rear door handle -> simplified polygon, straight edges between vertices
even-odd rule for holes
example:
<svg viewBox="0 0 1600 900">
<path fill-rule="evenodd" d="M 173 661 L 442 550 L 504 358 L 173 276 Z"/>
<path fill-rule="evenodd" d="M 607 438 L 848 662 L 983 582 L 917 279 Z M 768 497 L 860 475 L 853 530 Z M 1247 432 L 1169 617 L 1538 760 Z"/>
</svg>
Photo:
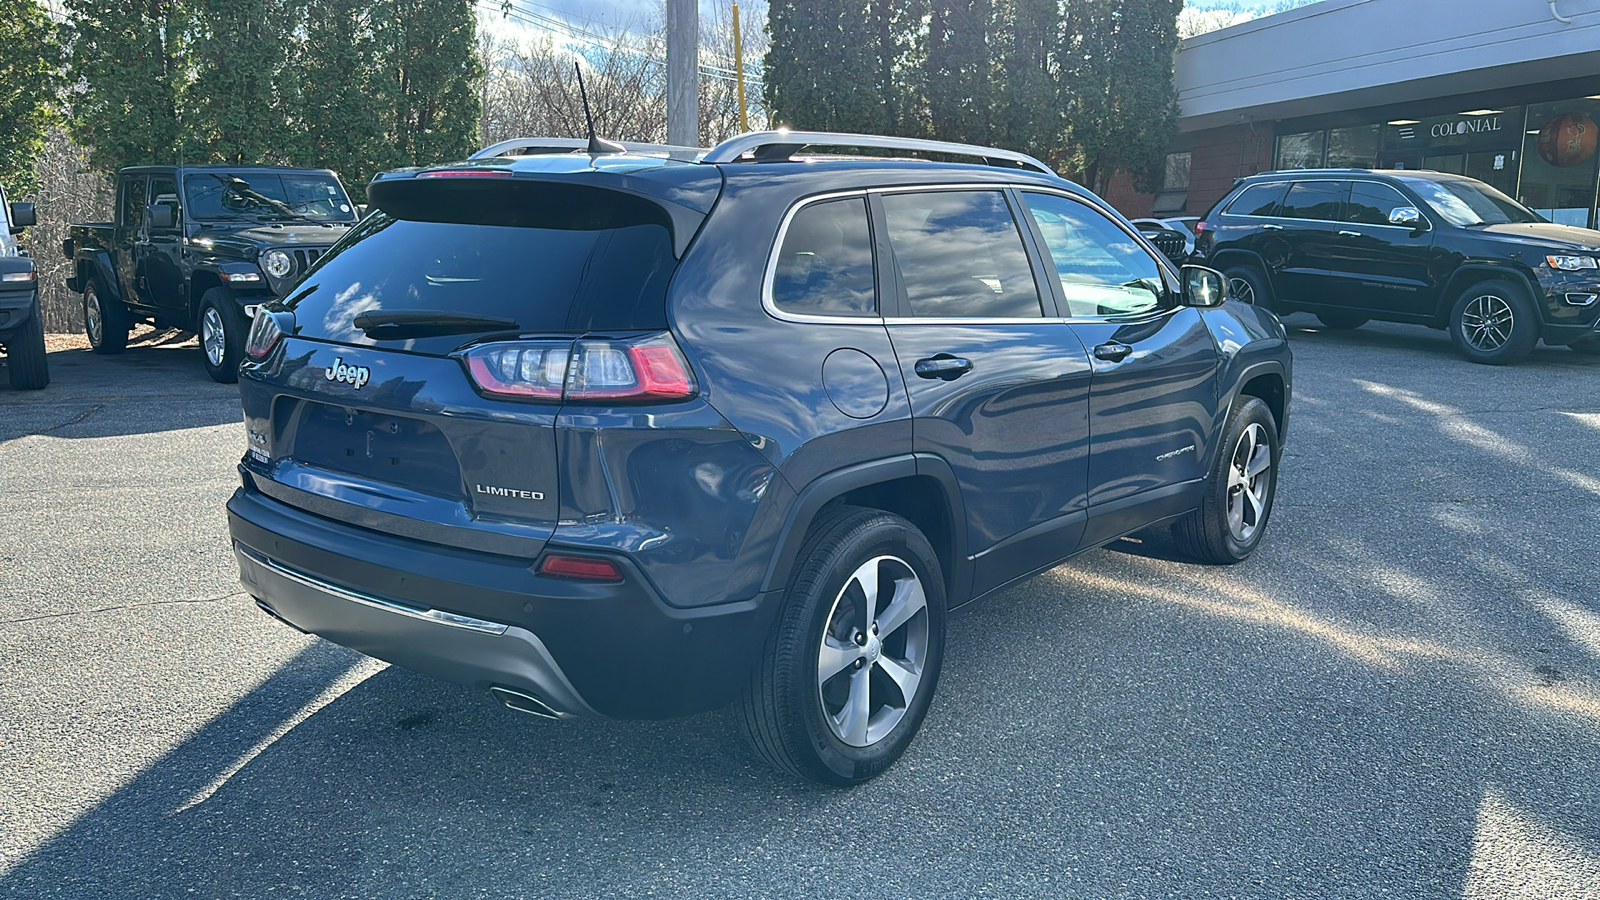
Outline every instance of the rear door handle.
<svg viewBox="0 0 1600 900">
<path fill-rule="evenodd" d="M 1098 359 L 1113 362 L 1119 362 L 1131 354 L 1133 348 L 1127 345 L 1115 342 L 1108 342 L 1094 347 L 1093 355 Z"/>
<path fill-rule="evenodd" d="M 1339 236 L 1352 237 L 1362 237 L 1361 233 L 1348 230 L 1342 230 L 1338 231 Z"/>
<path fill-rule="evenodd" d="M 915 363 L 914 370 L 919 377 L 931 379 L 952 380 L 972 370 L 972 364 L 970 360 L 946 354 L 939 354 L 933 357 L 919 360 Z"/>
<path fill-rule="evenodd" d="M 1283 226 L 1275 224 L 1266 224 L 1262 226 L 1262 230 L 1272 230 L 1277 231 L 1283 229 Z"/>
</svg>

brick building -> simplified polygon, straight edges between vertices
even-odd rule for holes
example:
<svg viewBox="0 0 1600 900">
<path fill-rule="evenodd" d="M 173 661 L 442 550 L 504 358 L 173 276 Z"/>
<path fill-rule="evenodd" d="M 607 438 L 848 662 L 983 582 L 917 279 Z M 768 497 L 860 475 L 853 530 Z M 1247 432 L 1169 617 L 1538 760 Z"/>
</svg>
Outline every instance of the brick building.
<svg viewBox="0 0 1600 900">
<path fill-rule="evenodd" d="M 1600 0 L 1323 0 L 1317 3 L 1185 40 L 1175 60 L 1181 130 L 1168 156 L 1164 188 L 1156 195 L 1137 193 L 1124 175 L 1112 181 L 1106 198 L 1128 216 L 1203 215 L 1239 177 L 1273 169 L 1332 167 L 1432 169 L 1466 174 L 1494 185 L 1555 221 L 1596 228 L 1600 173 L 1596 142 L 1600 112 Z"/>
</svg>

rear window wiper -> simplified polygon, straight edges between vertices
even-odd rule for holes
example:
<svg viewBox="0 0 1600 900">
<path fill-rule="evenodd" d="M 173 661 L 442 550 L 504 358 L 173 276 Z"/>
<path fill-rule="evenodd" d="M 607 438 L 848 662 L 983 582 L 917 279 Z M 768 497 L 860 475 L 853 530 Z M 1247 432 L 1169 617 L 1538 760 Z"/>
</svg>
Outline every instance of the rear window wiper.
<svg viewBox="0 0 1600 900">
<path fill-rule="evenodd" d="M 512 320 L 498 317 L 437 310 L 398 310 L 361 313 L 354 317 L 352 324 L 370 337 L 376 339 L 403 339 L 414 337 L 468 333 L 479 331 L 520 331 L 520 325 Z"/>
</svg>

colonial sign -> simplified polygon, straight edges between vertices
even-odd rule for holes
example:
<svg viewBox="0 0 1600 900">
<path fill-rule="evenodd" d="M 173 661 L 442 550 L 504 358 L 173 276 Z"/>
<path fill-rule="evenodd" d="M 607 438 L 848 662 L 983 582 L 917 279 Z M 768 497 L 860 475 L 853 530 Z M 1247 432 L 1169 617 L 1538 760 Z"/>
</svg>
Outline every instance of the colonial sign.
<svg viewBox="0 0 1600 900">
<path fill-rule="evenodd" d="M 1391 149 L 1430 149 L 1447 147 L 1465 150 L 1515 148 L 1519 143 L 1523 113 L 1521 107 L 1510 107 L 1500 110 L 1486 110 L 1418 120 L 1397 119 L 1386 126 L 1385 148 Z"/>
</svg>

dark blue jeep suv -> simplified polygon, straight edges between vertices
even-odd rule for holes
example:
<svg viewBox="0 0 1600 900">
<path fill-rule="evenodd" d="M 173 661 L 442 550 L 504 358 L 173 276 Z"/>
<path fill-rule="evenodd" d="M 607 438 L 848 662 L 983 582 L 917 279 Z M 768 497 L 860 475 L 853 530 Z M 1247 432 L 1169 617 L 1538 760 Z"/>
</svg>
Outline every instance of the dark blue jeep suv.
<svg viewBox="0 0 1600 900">
<path fill-rule="evenodd" d="M 919 728 L 939 677 L 947 611 L 1133 531 L 1172 522 L 1180 546 L 1204 562 L 1236 563 L 1257 547 L 1269 516 L 1290 397 L 1291 360 L 1282 327 L 1270 311 L 1226 300 L 1225 279 L 1207 268 L 1176 269 L 1103 202 L 1028 157 L 987 148 L 866 136 L 775 132 L 740 136 L 695 159 L 644 149 L 611 155 L 554 152 L 533 140 L 466 163 L 379 176 L 368 188 L 376 212 L 350 231 L 284 298 L 257 313 L 239 376 L 249 443 L 228 513 L 244 584 L 264 610 L 294 627 L 417 671 L 490 691 L 511 707 L 543 716 L 668 717 L 739 703 L 741 726 L 758 754 L 788 772 L 839 785 L 870 779 L 896 760 Z M 970 160 L 862 159 L 883 151 Z"/>
</svg>

